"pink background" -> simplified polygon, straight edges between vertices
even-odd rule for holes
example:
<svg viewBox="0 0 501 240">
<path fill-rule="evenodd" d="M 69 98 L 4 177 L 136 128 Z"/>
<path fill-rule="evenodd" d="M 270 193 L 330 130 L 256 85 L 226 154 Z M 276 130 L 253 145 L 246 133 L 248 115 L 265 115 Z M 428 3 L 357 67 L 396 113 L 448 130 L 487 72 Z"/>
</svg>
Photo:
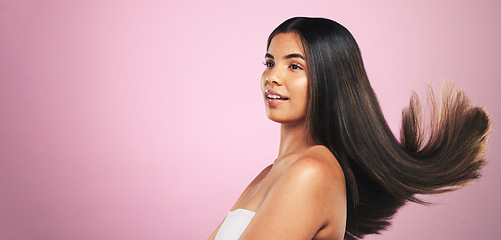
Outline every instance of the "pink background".
<svg viewBox="0 0 501 240">
<path fill-rule="evenodd" d="M 400 211 L 388 232 L 367 239 L 494 239 L 500 235 L 501 197 L 499 189 L 501 165 L 498 161 L 501 139 L 496 127 L 501 126 L 500 113 L 501 1 L 421 1 L 411 4 L 400 1 L 318 1 L 314 3 L 303 1 L 198 1 L 106 1 L 92 0 L 70 1 L 0 0 L 0 239 L 24 239 L 205 239 L 221 221 L 241 192 L 259 171 L 273 161 L 278 151 L 279 125 L 266 119 L 259 86 L 267 36 L 279 23 L 292 16 L 322 16 L 336 20 L 348 28 L 359 42 L 370 78 L 389 123 L 394 131 L 398 133 L 401 110 L 408 102 L 411 90 L 423 93 L 428 82 L 437 83 L 440 78 L 452 79 L 462 85 L 474 104 L 484 106 L 490 114 L 494 125 L 488 152 L 490 163 L 485 169 L 483 178 L 458 192 L 425 198 L 437 203 L 428 207 L 410 204 Z"/>
</svg>

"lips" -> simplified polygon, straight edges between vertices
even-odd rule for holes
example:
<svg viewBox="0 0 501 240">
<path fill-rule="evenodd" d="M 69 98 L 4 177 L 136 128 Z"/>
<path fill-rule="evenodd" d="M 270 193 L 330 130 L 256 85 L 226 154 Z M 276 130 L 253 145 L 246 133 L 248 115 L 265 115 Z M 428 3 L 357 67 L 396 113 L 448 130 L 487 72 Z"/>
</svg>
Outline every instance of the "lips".
<svg viewBox="0 0 501 240">
<path fill-rule="evenodd" d="M 288 100 L 289 100 L 289 98 L 284 96 L 278 92 L 268 89 L 265 92 L 265 97 L 267 98 L 267 102 L 269 106 L 276 106 Z"/>
<path fill-rule="evenodd" d="M 275 99 L 282 100 L 286 100 L 290 99 L 282 95 L 278 92 L 271 90 L 267 89 L 265 92 L 265 94 L 266 98 L 274 100 Z"/>
</svg>

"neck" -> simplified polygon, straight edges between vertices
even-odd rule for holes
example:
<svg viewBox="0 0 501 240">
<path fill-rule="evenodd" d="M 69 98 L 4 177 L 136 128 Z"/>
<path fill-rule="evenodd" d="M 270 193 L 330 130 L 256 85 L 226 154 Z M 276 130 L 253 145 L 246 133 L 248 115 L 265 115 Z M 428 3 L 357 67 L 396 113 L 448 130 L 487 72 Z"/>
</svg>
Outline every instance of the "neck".
<svg viewBox="0 0 501 240">
<path fill-rule="evenodd" d="M 307 130 L 305 125 L 305 120 L 298 123 L 281 123 L 281 133 L 279 150 L 278 159 L 285 157 L 295 152 L 303 150 L 312 145 L 312 144 L 308 137 Z"/>
</svg>

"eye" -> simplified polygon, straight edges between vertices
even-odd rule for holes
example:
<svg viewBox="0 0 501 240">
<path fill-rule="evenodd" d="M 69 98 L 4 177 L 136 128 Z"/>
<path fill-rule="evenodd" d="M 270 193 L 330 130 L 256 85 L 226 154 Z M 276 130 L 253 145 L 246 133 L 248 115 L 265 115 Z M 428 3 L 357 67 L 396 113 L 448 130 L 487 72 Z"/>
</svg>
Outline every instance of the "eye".
<svg viewBox="0 0 501 240">
<path fill-rule="evenodd" d="M 291 64 L 289 67 L 294 70 L 303 70 L 303 68 L 299 65 L 295 64 Z"/>
<path fill-rule="evenodd" d="M 274 63 L 273 62 L 268 60 L 269 61 L 266 61 L 262 64 L 264 65 L 268 68 L 270 68 L 274 67 Z"/>
</svg>

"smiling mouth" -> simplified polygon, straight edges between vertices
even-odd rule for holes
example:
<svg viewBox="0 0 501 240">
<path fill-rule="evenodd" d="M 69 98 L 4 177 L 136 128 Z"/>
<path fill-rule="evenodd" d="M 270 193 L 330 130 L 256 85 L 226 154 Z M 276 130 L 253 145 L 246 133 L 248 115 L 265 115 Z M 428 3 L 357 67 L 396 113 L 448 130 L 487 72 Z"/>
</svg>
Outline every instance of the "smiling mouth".
<svg viewBox="0 0 501 240">
<path fill-rule="evenodd" d="M 280 100 L 284 101 L 290 99 L 286 97 L 281 95 L 279 92 L 268 89 L 266 89 L 265 94 L 266 98 L 270 101 L 276 100 Z"/>
<path fill-rule="evenodd" d="M 290 98 L 280 96 L 278 95 L 269 94 L 266 96 L 268 99 L 277 100 L 287 100 Z"/>
</svg>

